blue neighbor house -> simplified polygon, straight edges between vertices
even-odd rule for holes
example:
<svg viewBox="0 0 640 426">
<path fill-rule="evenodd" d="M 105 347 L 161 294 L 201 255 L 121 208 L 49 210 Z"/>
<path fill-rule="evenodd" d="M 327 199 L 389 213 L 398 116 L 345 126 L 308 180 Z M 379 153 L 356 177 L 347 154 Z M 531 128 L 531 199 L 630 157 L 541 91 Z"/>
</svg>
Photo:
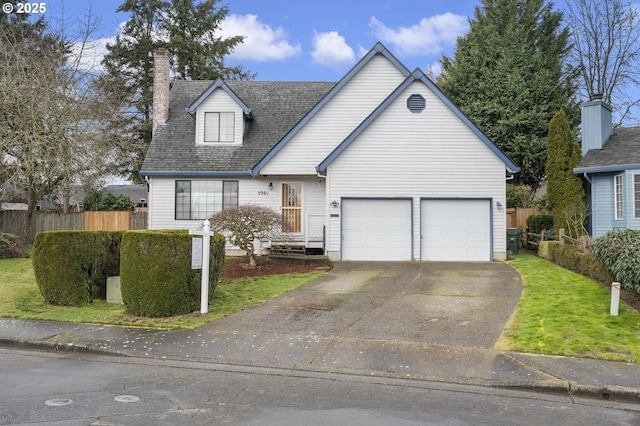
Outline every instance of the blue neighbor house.
<svg viewBox="0 0 640 426">
<path fill-rule="evenodd" d="M 619 127 L 613 128 L 611 107 L 600 100 L 593 100 L 582 105 L 582 159 L 574 170 L 574 173 L 581 175 L 585 181 L 591 218 L 589 230 L 592 237 L 598 237 L 614 229 L 633 229 L 640 230 L 640 127 Z"/>
</svg>

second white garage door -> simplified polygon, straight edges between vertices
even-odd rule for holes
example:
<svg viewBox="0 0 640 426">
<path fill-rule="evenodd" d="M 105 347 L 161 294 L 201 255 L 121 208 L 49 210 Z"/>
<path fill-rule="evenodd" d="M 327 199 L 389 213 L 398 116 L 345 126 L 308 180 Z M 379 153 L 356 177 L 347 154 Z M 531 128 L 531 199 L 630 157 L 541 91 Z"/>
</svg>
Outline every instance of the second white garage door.
<svg viewBox="0 0 640 426">
<path fill-rule="evenodd" d="M 412 256 L 411 240 L 412 228 L 411 216 L 412 208 L 411 200 L 383 199 L 345 199 L 342 203 L 342 260 L 411 260 Z"/>
<path fill-rule="evenodd" d="M 444 261 L 491 261 L 491 221 L 490 200 L 457 199 L 455 200 L 421 200 L 421 260 Z"/>
</svg>

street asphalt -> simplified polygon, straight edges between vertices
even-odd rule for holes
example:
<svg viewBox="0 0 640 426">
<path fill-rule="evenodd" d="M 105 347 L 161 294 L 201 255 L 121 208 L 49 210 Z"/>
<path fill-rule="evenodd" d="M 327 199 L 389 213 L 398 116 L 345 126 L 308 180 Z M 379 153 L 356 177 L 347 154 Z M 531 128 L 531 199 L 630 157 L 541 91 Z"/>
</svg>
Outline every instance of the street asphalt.
<svg viewBox="0 0 640 426">
<path fill-rule="evenodd" d="M 183 360 L 213 364 L 222 369 L 244 366 L 302 375 L 320 372 L 486 386 L 536 392 L 559 393 L 575 396 L 636 403 L 640 403 L 640 368 L 639 364 L 502 351 L 493 348 L 515 309 L 522 291 L 520 275 L 506 264 L 499 262 L 456 263 L 432 262 L 337 262 L 325 276 L 300 288 L 194 330 L 168 330 L 0 318 L 0 346 L 69 352 L 94 352 L 163 360 Z"/>
</svg>

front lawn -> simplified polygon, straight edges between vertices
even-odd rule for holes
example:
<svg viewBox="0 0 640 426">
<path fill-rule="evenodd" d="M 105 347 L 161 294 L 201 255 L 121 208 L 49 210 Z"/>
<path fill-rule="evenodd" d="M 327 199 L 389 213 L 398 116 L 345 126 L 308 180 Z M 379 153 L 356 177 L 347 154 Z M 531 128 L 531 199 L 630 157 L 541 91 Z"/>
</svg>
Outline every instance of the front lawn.
<svg viewBox="0 0 640 426">
<path fill-rule="evenodd" d="M 215 299 L 209 306 L 209 313 L 205 315 L 199 313 L 159 319 L 135 317 L 126 314 L 123 305 L 109 304 L 100 300 L 83 307 L 60 307 L 47 304 L 41 295 L 35 281 L 31 259 L 2 259 L 0 263 L 0 317 L 90 323 L 163 328 L 196 328 L 222 317 L 241 310 L 275 296 L 303 285 L 323 275 L 325 272 L 314 272 L 239 278 L 232 279 L 223 278 L 214 292 Z"/>
<path fill-rule="evenodd" d="M 618 317 L 610 315 L 610 291 L 597 282 L 562 268 L 533 255 L 522 254 L 515 256 L 507 262 L 521 274 L 524 284 L 522 297 L 515 313 L 496 346 L 499 349 L 547 354 L 586 357 L 599 359 L 638 362 L 640 358 L 640 314 L 621 300 Z"/>
</svg>

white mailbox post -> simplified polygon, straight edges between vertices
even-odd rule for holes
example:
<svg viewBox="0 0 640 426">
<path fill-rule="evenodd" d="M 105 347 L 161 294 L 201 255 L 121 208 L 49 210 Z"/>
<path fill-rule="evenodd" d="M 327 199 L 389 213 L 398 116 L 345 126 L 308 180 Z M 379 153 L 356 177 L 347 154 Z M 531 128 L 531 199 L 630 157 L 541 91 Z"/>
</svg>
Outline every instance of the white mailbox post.
<svg viewBox="0 0 640 426">
<path fill-rule="evenodd" d="M 199 266 L 198 263 L 198 257 L 196 253 L 192 253 L 192 268 L 197 269 L 202 268 L 201 295 L 201 307 L 200 312 L 205 315 L 208 311 L 209 269 L 210 237 L 214 234 L 211 229 L 209 220 L 204 220 L 202 230 L 189 230 L 190 235 L 202 235 L 202 247 L 200 259 L 201 261 Z M 192 244 L 192 249 L 201 245 L 199 243 Z"/>
</svg>

